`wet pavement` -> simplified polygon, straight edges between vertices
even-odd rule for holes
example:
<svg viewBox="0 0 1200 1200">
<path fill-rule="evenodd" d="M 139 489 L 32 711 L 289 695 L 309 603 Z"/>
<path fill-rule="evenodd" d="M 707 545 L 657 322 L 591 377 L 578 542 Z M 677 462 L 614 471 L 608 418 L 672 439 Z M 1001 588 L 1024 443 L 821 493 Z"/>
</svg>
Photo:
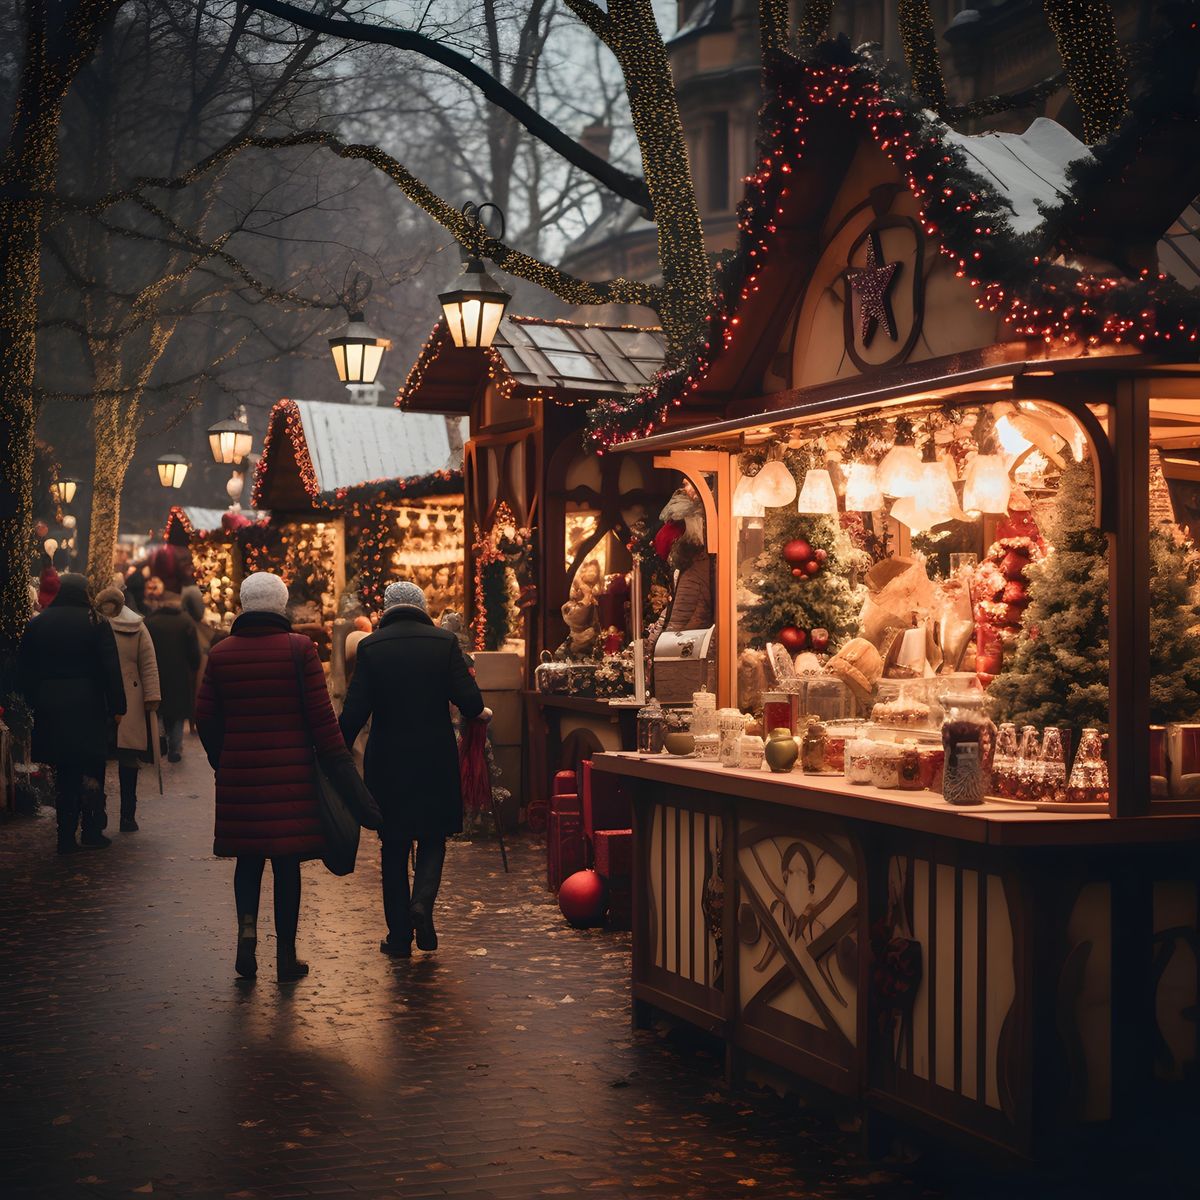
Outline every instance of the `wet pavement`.
<svg viewBox="0 0 1200 1200">
<path fill-rule="evenodd" d="M 183 1196 L 262 1198 L 321 1196 L 528 1198 L 553 1195 L 599 1197 L 875 1197 L 898 1200 L 935 1193 L 857 1157 L 857 1140 L 791 1098 L 725 1090 L 717 1060 L 687 1044 L 629 1028 L 629 934 L 569 930 L 544 886 L 544 850 L 519 841 L 505 877 L 495 843 L 452 844 L 437 918 L 442 950 L 404 962 L 382 957 L 377 844 L 367 833 L 355 875 L 337 880 L 318 863 L 305 864 L 299 947 L 313 973 L 297 985 L 275 983 L 268 881 L 259 928 L 260 980 L 239 984 L 231 970 L 236 933 L 231 862 L 211 857 L 211 777 L 192 737 L 181 765 L 167 767 L 167 796 L 151 795 L 143 772 L 138 834 L 114 835 L 111 849 L 56 858 L 51 813 L 0 825 L 0 889 L 5 907 L 0 953 L 1 1196 Z"/>
</svg>

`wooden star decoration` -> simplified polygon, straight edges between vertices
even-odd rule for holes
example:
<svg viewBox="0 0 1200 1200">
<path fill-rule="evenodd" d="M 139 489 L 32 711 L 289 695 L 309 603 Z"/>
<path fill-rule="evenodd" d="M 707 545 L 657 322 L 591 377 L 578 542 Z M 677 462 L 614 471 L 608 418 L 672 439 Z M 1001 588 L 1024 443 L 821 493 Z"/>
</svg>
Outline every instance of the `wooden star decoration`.
<svg viewBox="0 0 1200 1200">
<path fill-rule="evenodd" d="M 869 233 L 865 268 L 849 268 L 846 273 L 850 287 L 859 300 L 860 337 L 864 347 L 869 347 L 878 326 L 883 324 L 892 342 L 897 340 L 895 320 L 890 301 L 890 290 L 900 266 L 899 262 L 885 263 L 879 233 L 875 231 Z"/>
</svg>

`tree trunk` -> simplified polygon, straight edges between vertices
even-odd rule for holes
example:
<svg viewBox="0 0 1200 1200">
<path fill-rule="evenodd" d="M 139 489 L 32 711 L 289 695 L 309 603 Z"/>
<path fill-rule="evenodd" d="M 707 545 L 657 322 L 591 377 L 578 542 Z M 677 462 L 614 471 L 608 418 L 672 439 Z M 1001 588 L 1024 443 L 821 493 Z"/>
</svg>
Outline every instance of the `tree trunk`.
<svg viewBox="0 0 1200 1200">
<path fill-rule="evenodd" d="M 712 297 L 712 279 L 669 59 L 649 0 L 610 0 L 609 9 L 610 46 L 623 70 L 634 128 L 640 148 L 646 183 L 653 203 L 658 235 L 658 256 L 662 272 L 663 294 L 659 313 L 668 344 L 668 358 L 678 363 L 691 347 L 708 314 Z"/>
</svg>

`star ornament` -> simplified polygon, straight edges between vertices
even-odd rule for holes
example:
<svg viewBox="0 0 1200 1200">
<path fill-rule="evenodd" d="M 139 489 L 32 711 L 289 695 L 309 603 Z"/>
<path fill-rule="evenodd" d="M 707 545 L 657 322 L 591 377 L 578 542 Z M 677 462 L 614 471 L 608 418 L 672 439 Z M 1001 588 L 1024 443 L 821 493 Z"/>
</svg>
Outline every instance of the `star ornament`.
<svg viewBox="0 0 1200 1200">
<path fill-rule="evenodd" d="M 877 328 L 882 324 L 891 340 L 897 341 L 896 324 L 890 301 L 890 291 L 900 264 L 899 262 L 885 263 L 879 233 L 871 231 L 867 243 L 866 265 L 861 268 L 849 268 L 846 273 L 852 292 L 858 297 L 859 307 L 860 337 L 864 347 L 869 347 Z"/>
</svg>

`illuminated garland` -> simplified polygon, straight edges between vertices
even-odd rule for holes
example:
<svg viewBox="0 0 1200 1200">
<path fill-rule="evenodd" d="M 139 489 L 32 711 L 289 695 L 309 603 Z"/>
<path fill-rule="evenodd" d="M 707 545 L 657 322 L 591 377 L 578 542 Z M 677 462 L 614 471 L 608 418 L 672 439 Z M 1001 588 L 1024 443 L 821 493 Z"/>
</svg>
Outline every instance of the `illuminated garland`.
<svg viewBox="0 0 1200 1200">
<path fill-rule="evenodd" d="M 169 543 L 174 526 L 178 525 L 182 530 L 189 540 L 196 534 L 196 530 L 187 516 L 185 510 L 180 506 L 172 506 L 168 514 L 161 537 L 164 543 Z"/>
<path fill-rule="evenodd" d="M 1015 334 L 1063 347 L 1126 344 L 1145 348 L 1183 342 L 1194 345 L 1200 335 L 1200 297 L 1167 277 L 1143 271 L 1137 278 L 1106 277 L 1042 257 L 1048 246 L 1034 247 L 1011 232 L 1008 201 L 969 169 L 963 153 L 945 137 L 950 129 L 921 110 L 893 72 L 879 69 L 840 43 L 824 43 L 805 62 L 794 61 L 774 88 L 760 120 L 760 159 L 739 209 L 739 250 L 719 271 L 715 307 L 689 360 L 681 367 L 664 369 L 649 386 L 631 397 L 599 399 L 588 416 L 587 444 L 597 452 L 652 434 L 702 383 L 710 368 L 732 343 L 740 324 L 739 307 L 757 288 L 797 169 L 805 161 L 807 125 L 832 110 L 857 125 L 892 162 L 919 204 L 923 231 L 952 262 L 956 276 L 967 279 L 979 308 L 999 314 Z"/>
<path fill-rule="evenodd" d="M 277 440 L 281 436 L 279 432 L 280 425 L 291 446 L 305 493 L 315 502 L 320 501 L 321 495 L 316 474 L 304 435 L 302 420 L 298 406 L 294 400 L 284 398 L 275 403 L 270 413 L 261 455 L 256 466 L 250 504 L 256 508 L 261 504 L 261 494 L 268 470 L 268 465 Z"/>
<path fill-rule="evenodd" d="M 459 494 L 463 491 L 463 474 L 461 469 L 444 469 L 420 475 L 368 481 L 320 493 L 320 499 L 329 504 L 339 506 L 355 506 L 404 502 L 430 496 L 443 496 Z"/>
<path fill-rule="evenodd" d="M 928 0 L 899 0 L 899 30 L 906 60 L 912 75 L 912 88 L 930 107 L 940 114 L 944 114 L 947 102 L 946 89 Z"/>
<path fill-rule="evenodd" d="M 1085 139 L 1090 145 L 1099 142 L 1119 126 L 1128 106 L 1128 92 L 1125 63 L 1117 35 L 1111 6 L 1101 0 L 1043 0 L 1046 19 L 1055 36 L 1059 55 L 1065 65 L 1069 86 L 1082 115 Z"/>
</svg>

